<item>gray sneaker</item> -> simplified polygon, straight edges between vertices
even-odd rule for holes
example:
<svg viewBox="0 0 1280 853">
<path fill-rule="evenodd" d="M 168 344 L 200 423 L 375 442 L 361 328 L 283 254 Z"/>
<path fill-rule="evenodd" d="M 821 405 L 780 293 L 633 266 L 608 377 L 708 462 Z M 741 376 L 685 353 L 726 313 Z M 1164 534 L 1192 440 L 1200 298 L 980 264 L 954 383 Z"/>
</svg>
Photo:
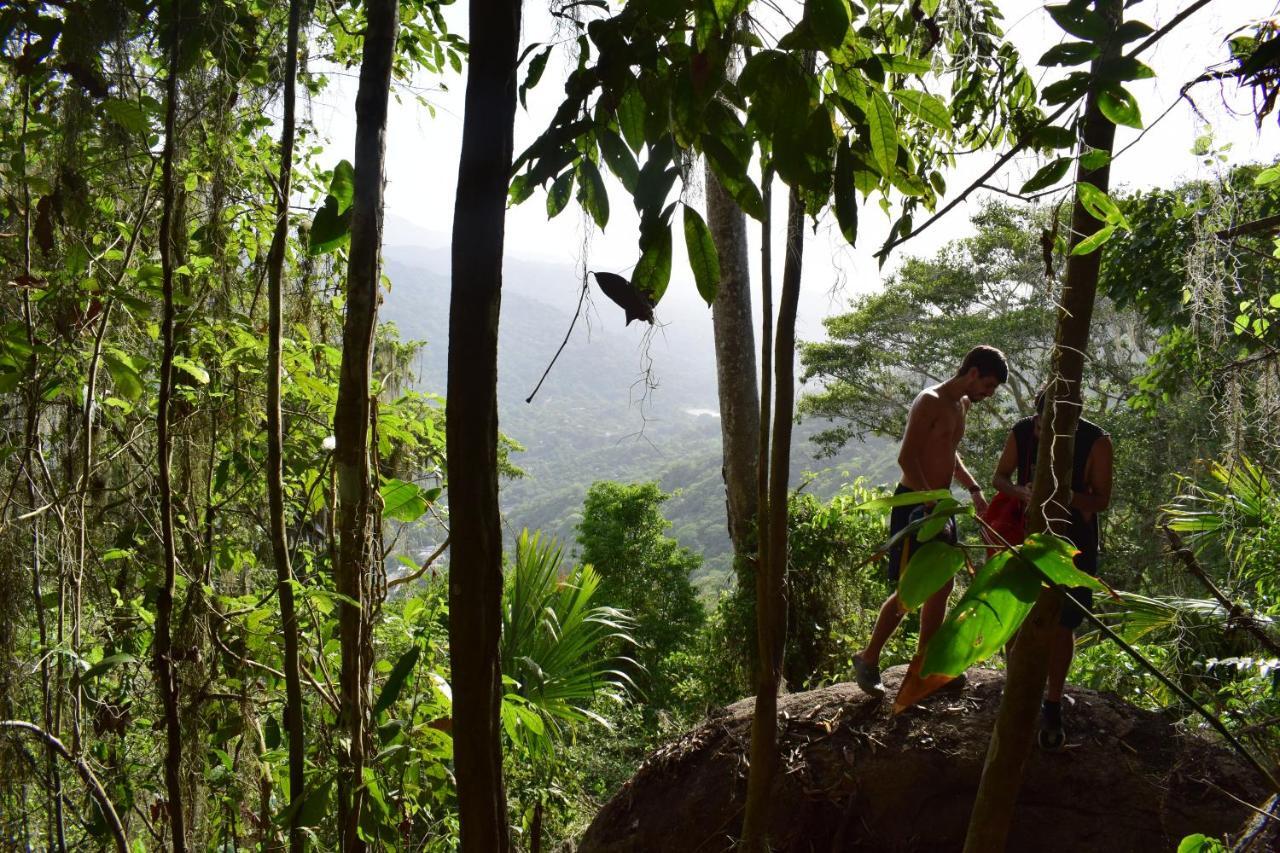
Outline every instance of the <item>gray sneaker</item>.
<svg viewBox="0 0 1280 853">
<path fill-rule="evenodd" d="M 885 690 L 878 667 L 872 665 L 866 662 L 859 656 L 854 655 L 853 659 L 854 677 L 857 684 L 863 692 L 876 698 L 884 698 Z"/>
</svg>

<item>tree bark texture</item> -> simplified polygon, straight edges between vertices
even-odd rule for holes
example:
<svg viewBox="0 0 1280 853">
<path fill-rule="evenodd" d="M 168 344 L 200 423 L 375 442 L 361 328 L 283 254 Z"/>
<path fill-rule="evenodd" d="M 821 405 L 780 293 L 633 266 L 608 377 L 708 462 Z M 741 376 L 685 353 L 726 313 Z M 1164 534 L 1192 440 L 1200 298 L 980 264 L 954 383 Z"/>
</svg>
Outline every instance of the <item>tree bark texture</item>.
<svg viewBox="0 0 1280 853">
<path fill-rule="evenodd" d="M 760 412 L 750 287 L 746 217 L 707 165 L 705 172 L 707 219 L 720 261 L 721 281 L 712 310 L 723 455 L 722 475 L 725 483 L 728 529 L 736 558 L 740 559 L 754 552 L 758 453 Z"/>
<path fill-rule="evenodd" d="M 163 581 L 158 595 L 154 645 L 154 658 L 166 735 L 165 777 L 173 852 L 182 853 L 187 849 L 186 827 L 181 780 L 182 738 L 180 723 L 179 679 L 172 651 L 172 621 L 177 564 L 173 503 L 172 457 L 170 412 L 174 385 L 175 323 L 173 246 L 176 193 L 174 167 L 177 156 L 176 121 L 179 94 L 178 77 L 181 35 L 182 4 L 179 0 L 171 10 L 172 28 L 166 85 L 165 140 L 162 157 L 162 209 L 159 238 L 163 289 L 162 356 L 157 407 L 157 445 L 161 533 L 163 552 Z"/>
<path fill-rule="evenodd" d="M 454 710 L 454 749 L 462 851 L 466 853 L 502 853 L 510 848 L 500 737 L 501 669 L 499 651 L 501 625 L 502 547 L 498 500 L 497 430 L 497 351 L 507 190 L 512 159 L 516 90 L 516 64 L 521 15 L 521 0 L 471 0 L 469 66 L 453 228 L 446 428 L 450 513 L 449 624 Z"/>
<path fill-rule="evenodd" d="M 1050 642 L 1057 628 L 1063 594 L 1058 590 L 1046 587 L 1021 628 L 1010 658 L 1007 682 L 969 826 L 964 850 L 975 853 L 1005 849 L 1025 766 L 1032 747 L 1037 715 L 1047 676 Z M 1048 531 L 1065 535 L 1069 521 L 1075 433 L 1082 405 L 1082 375 L 1103 249 L 1088 254 L 1068 256 L 1049 373 L 1028 526 L 1028 533 Z M 1112 151 L 1116 127 L 1102 113 L 1095 90 L 1087 96 L 1081 150 Z M 1103 227 L 1085 208 L 1077 194 L 1072 213 L 1072 249 Z M 1078 167 L 1077 182 L 1088 182 L 1106 193 L 1109 185 L 1110 164 L 1094 170 Z M 1121 0 L 1102 0 L 1098 9 L 1117 28 L 1122 20 Z M 1096 80 L 1100 64 L 1120 56 L 1120 44 L 1107 44 L 1090 71 Z"/>
<path fill-rule="evenodd" d="M 349 742 L 339 773 L 339 827 L 343 851 L 363 850 L 365 846 L 357 833 L 362 809 L 370 640 L 368 589 L 372 568 L 380 552 L 374 513 L 369 441 L 372 406 L 370 396 L 373 345 L 377 316 L 385 161 L 385 139 L 392 62 L 398 29 L 397 0 L 369 0 L 356 106 L 355 175 L 342 355 L 335 421 L 335 465 L 338 483 L 339 529 L 338 591 L 346 598 L 340 606 L 341 670 L 341 723 Z"/>
<path fill-rule="evenodd" d="M 788 511 L 787 496 L 794 403 L 795 328 L 802 267 L 804 204 L 797 190 L 792 189 L 789 199 L 786 230 L 787 242 L 774 348 L 774 393 L 773 422 L 770 448 L 768 501 L 759 510 L 768 516 L 767 550 L 762 550 L 757 572 L 757 646 L 759 658 L 754 716 L 752 722 L 748 787 L 741 846 L 748 851 L 768 851 L 769 806 L 778 760 L 777 735 L 777 701 L 786 632 L 786 571 L 788 555 Z"/>
<path fill-rule="evenodd" d="M 288 744 L 291 816 L 288 827 L 290 851 L 300 853 L 304 849 L 305 837 L 296 823 L 305 786 L 305 752 L 298 629 L 284 507 L 282 396 L 282 278 L 288 235 L 288 218 L 295 129 L 296 80 L 303 0 L 290 0 L 285 65 L 281 137 L 275 229 L 268 259 L 268 294 L 269 310 L 267 392 L 267 427 L 268 492 L 272 554 L 276 570 L 284 649 L 284 671 L 286 684 L 285 725 Z"/>
</svg>

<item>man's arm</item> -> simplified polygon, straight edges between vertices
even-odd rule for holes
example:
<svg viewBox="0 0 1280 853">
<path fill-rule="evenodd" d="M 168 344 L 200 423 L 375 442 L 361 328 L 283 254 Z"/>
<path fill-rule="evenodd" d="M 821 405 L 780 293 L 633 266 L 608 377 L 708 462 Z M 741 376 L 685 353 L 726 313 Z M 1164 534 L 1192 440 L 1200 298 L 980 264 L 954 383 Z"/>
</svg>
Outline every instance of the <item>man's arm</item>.
<svg viewBox="0 0 1280 853">
<path fill-rule="evenodd" d="M 977 481 L 966 468 L 958 451 L 955 454 L 953 474 L 953 479 L 969 492 L 975 508 L 978 513 L 985 512 L 988 504 Z"/>
<path fill-rule="evenodd" d="M 1090 451 L 1085 474 L 1087 489 L 1086 493 L 1072 492 L 1071 505 L 1088 518 L 1106 509 L 1109 505 L 1112 489 L 1113 459 L 1113 446 L 1110 436 L 1105 435 L 1094 442 Z"/>
<path fill-rule="evenodd" d="M 997 491 L 1025 503 L 1030 502 L 1031 488 L 1026 485 L 1018 485 L 1014 483 L 1012 478 L 1016 470 L 1018 462 L 1016 441 L 1012 430 L 1007 438 L 995 471 L 993 479 L 993 485 Z"/>
</svg>

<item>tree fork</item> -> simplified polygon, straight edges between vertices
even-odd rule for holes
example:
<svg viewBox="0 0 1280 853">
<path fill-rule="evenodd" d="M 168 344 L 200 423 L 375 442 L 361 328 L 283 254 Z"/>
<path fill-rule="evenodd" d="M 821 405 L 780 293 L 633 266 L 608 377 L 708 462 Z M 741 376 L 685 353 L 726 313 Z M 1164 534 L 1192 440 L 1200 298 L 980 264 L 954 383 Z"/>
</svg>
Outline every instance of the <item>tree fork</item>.
<svg viewBox="0 0 1280 853">
<path fill-rule="evenodd" d="M 780 681 L 786 632 L 786 568 L 788 553 L 788 512 L 787 497 L 794 400 L 795 329 L 803 256 L 804 202 L 798 190 L 792 189 L 789 195 L 784 270 L 774 346 L 774 408 L 768 479 L 768 500 L 759 510 L 768 517 L 768 543 L 757 570 L 757 629 L 759 664 L 751 739 L 747 797 L 740 847 L 749 851 L 768 851 L 769 798 L 777 767 L 777 693 Z"/>
<path fill-rule="evenodd" d="M 303 0 L 290 0 L 285 65 L 276 220 L 268 261 L 268 287 L 269 321 L 267 388 L 267 422 L 268 491 L 272 553 L 276 570 L 284 647 L 284 671 L 286 686 L 285 722 L 289 759 L 289 845 L 292 853 L 302 853 L 306 839 L 297 823 L 305 791 L 305 761 L 304 716 L 299 659 L 299 633 L 284 507 L 282 397 L 282 284 L 284 260 L 288 237 L 288 216 L 295 130 L 296 83 Z"/>
<path fill-rule="evenodd" d="M 1063 593 L 1056 588 L 1044 589 L 1013 644 L 999 715 L 993 730 L 964 848 L 967 853 L 985 853 L 1004 850 L 1026 761 L 1032 748 L 1035 722 L 1047 676 L 1050 641 L 1057 628 Z M 1049 531 L 1062 534 L 1068 523 L 1075 434 L 1082 404 L 1081 391 L 1085 350 L 1094 306 L 1102 249 L 1086 254 L 1068 256 L 1046 395 L 1049 417 L 1042 417 L 1036 472 L 1027 527 L 1029 533 Z M 1082 139 L 1084 148 L 1112 153 L 1116 127 L 1100 110 L 1096 89 L 1087 96 Z M 1072 249 L 1103 227 L 1088 211 L 1077 194 L 1072 211 Z M 1077 183 L 1089 182 L 1105 193 L 1109 187 L 1110 162 L 1097 169 L 1077 168 Z M 1098 8 L 1114 30 L 1122 23 L 1122 0 L 1099 0 Z M 1121 44 L 1110 38 L 1091 67 L 1091 77 L 1096 81 L 1101 65 L 1120 56 Z"/>
<path fill-rule="evenodd" d="M 499 648 L 501 626 L 502 552 L 497 473 L 497 350 L 508 177 L 511 171 L 516 93 L 516 65 L 521 19 L 521 0 L 469 0 L 471 40 L 453 228 L 446 432 L 450 496 L 449 636 L 454 698 L 454 742 L 461 849 L 467 853 L 505 853 L 510 847 L 500 739 L 501 667 Z"/>
<path fill-rule="evenodd" d="M 338 814 L 341 849 L 352 852 L 366 849 L 358 831 L 363 800 L 366 700 L 370 662 L 363 653 L 369 612 L 363 588 L 375 557 L 378 532 L 371 523 L 373 492 L 369 455 L 370 391 L 379 284 L 385 162 L 385 137 L 392 63 L 398 27 L 398 0 L 369 0 L 356 105 L 355 178 L 348 270 L 347 301 L 335 423 L 335 468 L 337 473 L 340 540 L 336 584 L 344 599 L 340 605 L 341 673 L 340 722 L 349 742 L 341 758 L 338 792 Z"/>
</svg>

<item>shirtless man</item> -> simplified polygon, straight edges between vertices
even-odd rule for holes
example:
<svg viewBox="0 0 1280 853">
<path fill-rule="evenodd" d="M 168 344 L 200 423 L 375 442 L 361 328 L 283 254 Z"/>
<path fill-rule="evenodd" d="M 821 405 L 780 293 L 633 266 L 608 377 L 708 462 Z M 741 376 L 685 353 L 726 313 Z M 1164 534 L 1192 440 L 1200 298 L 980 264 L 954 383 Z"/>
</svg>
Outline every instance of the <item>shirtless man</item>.
<svg viewBox="0 0 1280 853">
<path fill-rule="evenodd" d="M 1007 380 L 1008 368 L 1002 351 L 982 344 L 968 352 L 954 377 L 923 390 L 912 403 L 898 458 L 902 478 L 895 493 L 947 489 L 954 480 L 970 492 L 976 510 L 981 513 L 987 506 L 980 486 L 965 467 L 957 451 L 965 429 L 965 421 L 970 405 L 992 396 L 998 386 Z M 855 679 L 863 691 L 878 696 L 885 694 L 879 671 L 879 659 L 882 648 L 905 615 L 895 587 L 917 544 L 913 535 L 898 542 L 888 553 L 888 580 L 895 589 L 882 606 L 867 647 L 853 658 Z M 917 655 L 921 653 L 942 622 L 953 583 L 949 581 L 921 607 Z M 931 510 L 932 504 L 894 507 L 890 521 L 890 537 Z M 957 535 L 953 518 L 938 538 L 954 543 Z"/>
</svg>

